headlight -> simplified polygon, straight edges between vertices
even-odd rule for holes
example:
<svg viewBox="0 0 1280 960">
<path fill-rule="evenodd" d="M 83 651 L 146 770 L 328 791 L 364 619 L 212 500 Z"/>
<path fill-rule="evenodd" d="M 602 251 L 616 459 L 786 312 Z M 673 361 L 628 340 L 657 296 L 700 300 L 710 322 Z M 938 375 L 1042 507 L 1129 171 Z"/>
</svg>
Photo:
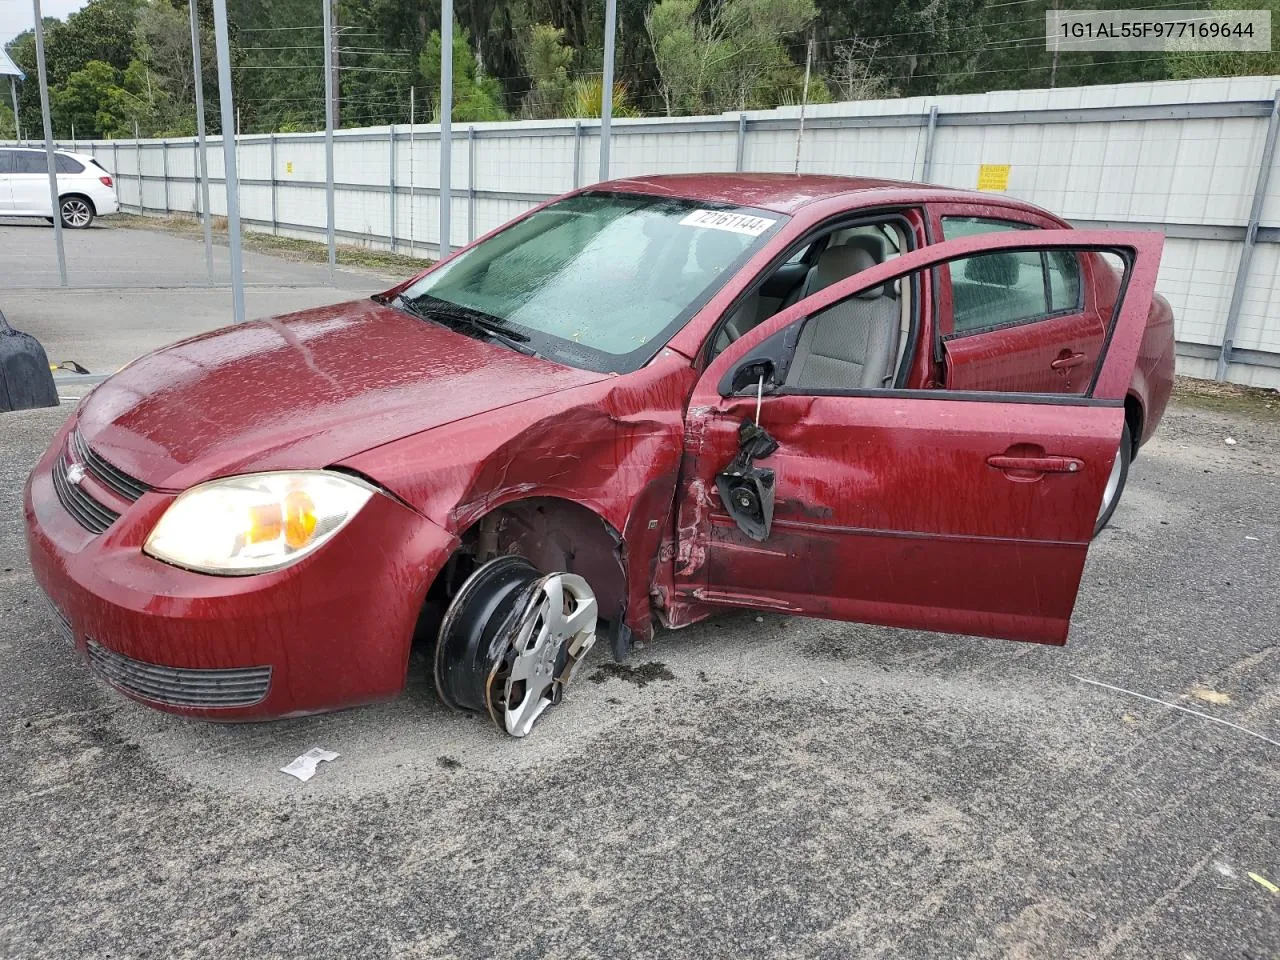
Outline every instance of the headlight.
<svg viewBox="0 0 1280 960">
<path fill-rule="evenodd" d="M 145 543 L 144 552 L 165 562 L 197 571 L 220 574 L 251 574 L 281 569 L 315 550 L 341 529 L 364 505 L 375 492 L 367 484 L 341 474 L 324 471 L 303 471 L 254 474 L 212 481 L 186 490 L 165 512 Z"/>
</svg>

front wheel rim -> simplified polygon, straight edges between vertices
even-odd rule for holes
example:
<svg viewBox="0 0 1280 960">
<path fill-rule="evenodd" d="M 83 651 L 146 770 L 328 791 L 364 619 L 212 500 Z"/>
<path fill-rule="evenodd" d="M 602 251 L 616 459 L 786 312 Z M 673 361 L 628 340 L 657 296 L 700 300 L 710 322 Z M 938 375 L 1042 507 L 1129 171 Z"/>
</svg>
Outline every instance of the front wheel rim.
<svg viewBox="0 0 1280 960">
<path fill-rule="evenodd" d="M 64 202 L 62 207 L 64 222 L 73 227 L 82 227 L 88 224 L 90 217 L 89 209 L 83 201 L 73 200 Z"/>
<path fill-rule="evenodd" d="M 1105 487 L 1098 516 L 1099 520 L 1107 515 L 1118 493 L 1123 472 L 1123 439 L 1118 449 Z"/>
<path fill-rule="evenodd" d="M 564 688 L 572 679 L 583 659 L 596 640 L 597 602 L 588 584 L 582 577 L 566 573 L 556 573 L 544 577 L 531 587 L 526 597 L 524 610 L 514 630 L 510 646 L 494 664 L 486 691 L 486 701 L 491 719 L 512 737 L 525 737 L 546 708 L 559 702 Z"/>
<path fill-rule="evenodd" d="M 596 637 L 598 603 L 584 578 L 564 572 L 540 575 L 528 561 L 516 556 L 504 556 L 479 566 L 459 589 L 442 620 L 435 655 L 435 682 L 442 701 L 456 709 L 487 714 L 499 729 L 514 737 L 525 737 L 548 707 L 558 703 Z"/>
</svg>

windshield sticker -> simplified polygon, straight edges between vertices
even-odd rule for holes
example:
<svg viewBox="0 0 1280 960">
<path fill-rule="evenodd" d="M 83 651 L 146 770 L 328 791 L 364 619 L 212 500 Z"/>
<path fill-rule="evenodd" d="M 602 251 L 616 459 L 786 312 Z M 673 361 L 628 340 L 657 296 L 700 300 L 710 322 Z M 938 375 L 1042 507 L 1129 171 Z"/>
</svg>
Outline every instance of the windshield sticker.
<svg viewBox="0 0 1280 960">
<path fill-rule="evenodd" d="M 720 211 L 700 209 L 692 212 L 680 221 L 681 225 L 720 230 L 757 237 L 774 225 L 778 221 L 756 216 Z"/>
</svg>

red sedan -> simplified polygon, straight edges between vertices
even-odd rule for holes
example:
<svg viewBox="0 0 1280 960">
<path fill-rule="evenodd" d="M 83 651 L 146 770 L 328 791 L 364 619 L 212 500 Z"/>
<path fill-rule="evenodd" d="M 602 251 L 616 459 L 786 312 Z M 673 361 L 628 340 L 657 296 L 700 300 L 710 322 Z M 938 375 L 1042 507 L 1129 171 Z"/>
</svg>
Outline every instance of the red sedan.
<svg viewBox="0 0 1280 960">
<path fill-rule="evenodd" d="M 1089 543 L 1117 505 L 1131 458 L 1156 429 L 1170 392 L 1175 349 L 1170 308 L 1153 290 L 1163 240 L 1158 234 L 1075 230 L 1047 212 L 1013 199 L 904 183 L 823 176 L 710 175 L 638 178 L 597 185 L 543 205 L 382 296 L 220 330 L 166 347 L 124 368 L 82 402 L 33 472 L 24 495 L 30 562 L 66 633 L 96 671 L 125 694 L 163 709 L 218 720 L 262 719 L 329 710 L 396 696 L 403 686 L 414 637 L 433 645 L 436 689 L 448 705 L 488 714 L 503 731 L 521 737 L 562 692 L 600 633 L 620 658 L 659 624 L 677 628 L 732 607 L 1056 644 L 1064 643 Z"/>
</svg>

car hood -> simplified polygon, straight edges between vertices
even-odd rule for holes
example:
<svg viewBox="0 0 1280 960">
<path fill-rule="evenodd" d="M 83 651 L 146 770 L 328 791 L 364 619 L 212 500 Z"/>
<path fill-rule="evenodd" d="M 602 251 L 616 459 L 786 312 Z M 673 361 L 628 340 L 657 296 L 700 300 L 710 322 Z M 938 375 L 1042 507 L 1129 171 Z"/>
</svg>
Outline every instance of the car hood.
<svg viewBox="0 0 1280 960">
<path fill-rule="evenodd" d="M 214 477 L 267 470 L 321 468 L 399 438 L 525 400 L 605 378 L 606 374 L 578 370 L 465 336 L 366 299 L 235 326 L 185 340 L 134 361 L 97 388 L 82 405 L 77 426 L 92 449 L 120 469 L 155 488 L 179 490 Z"/>
</svg>

